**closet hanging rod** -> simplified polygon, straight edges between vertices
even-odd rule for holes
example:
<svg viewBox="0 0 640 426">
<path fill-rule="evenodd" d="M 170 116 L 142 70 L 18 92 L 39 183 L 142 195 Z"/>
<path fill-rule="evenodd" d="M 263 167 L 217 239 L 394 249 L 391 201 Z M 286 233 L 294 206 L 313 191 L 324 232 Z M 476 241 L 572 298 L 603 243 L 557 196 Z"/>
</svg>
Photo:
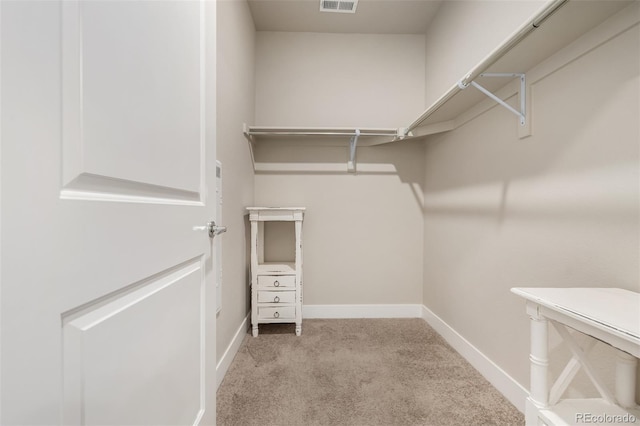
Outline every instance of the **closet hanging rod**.
<svg viewBox="0 0 640 426">
<path fill-rule="evenodd" d="M 404 136 L 408 135 L 411 131 L 418 127 L 432 114 L 445 104 L 454 96 L 462 90 L 461 86 L 467 86 L 481 74 L 502 57 L 534 30 L 538 28 L 544 21 L 569 0 L 554 0 L 548 2 L 534 17 L 529 20 L 511 35 L 508 39 L 495 49 L 461 79 L 441 97 L 437 100 L 419 117 L 404 130 Z"/>
<path fill-rule="evenodd" d="M 524 38 L 536 29 L 559 8 L 570 0 L 553 0 L 545 5 L 543 9 L 523 25 L 515 32 L 502 44 L 495 49 L 483 60 L 464 77 L 459 81 L 465 86 L 475 79 L 503 56 L 516 45 L 521 42 Z"/>
<path fill-rule="evenodd" d="M 252 135 L 265 136 L 269 135 L 280 136 L 354 136 L 358 133 L 354 132 L 302 132 L 284 131 L 280 132 L 264 131 L 249 131 L 245 134 L 252 136 Z M 385 132 L 372 132 L 360 131 L 359 136 L 397 136 L 397 131 L 395 128 L 393 131 Z"/>
</svg>

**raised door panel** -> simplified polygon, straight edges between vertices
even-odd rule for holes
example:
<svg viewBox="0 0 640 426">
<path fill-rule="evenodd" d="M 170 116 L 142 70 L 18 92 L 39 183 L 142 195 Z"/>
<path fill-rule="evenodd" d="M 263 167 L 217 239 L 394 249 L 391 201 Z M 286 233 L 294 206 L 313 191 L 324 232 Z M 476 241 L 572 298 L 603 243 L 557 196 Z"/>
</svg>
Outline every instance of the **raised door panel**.
<svg viewBox="0 0 640 426">
<path fill-rule="evenodd" d="M 63 424 L 194 424 L 204 410 L 204 353 L 205 343 L 203 263 L 198 259 L 157 275 L 135 286 L 132 290 L 93 302 L 78 310 L 62 315 L 63 345 Z"/>
<path fill-rule="evenodd" d="M 65 1 L 62 5 L 63 159 L 63 198 L 76 198 L 185 203 L 201 202 L 202 198 L 205 103 L 204 2 L 91 1 L 85 2 Z"/>
</svg>

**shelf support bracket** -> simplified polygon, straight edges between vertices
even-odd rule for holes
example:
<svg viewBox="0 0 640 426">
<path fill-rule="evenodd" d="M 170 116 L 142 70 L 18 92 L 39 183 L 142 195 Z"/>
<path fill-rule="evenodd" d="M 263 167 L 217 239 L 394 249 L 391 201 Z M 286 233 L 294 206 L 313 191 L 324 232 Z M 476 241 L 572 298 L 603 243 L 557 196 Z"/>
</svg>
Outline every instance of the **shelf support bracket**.
<svg viewBox="0 0 640 426">
<path fill-rule="evenodd" d="M 256 169 L 254 153 L 254 141 L 253 137 L 249 132 L 249 128 L 246 123 L 243 123 L 243 133 L 248 142 L 251 159 L 254 171 L 255 173 Z"/>
<path fill-rule="evenodd" d="M 520 111 L 517 110 L 484 87 L 475 81 L 465 84 L 461 79 L 458 83 L 458 86 L 462 89 L 466 89 L 469 85 L 472 85 L 489 97 L 519 117 L 521 126 L 524 126 L 526 122 L 526 78 L 524 73 L 484 73 L 479 75 L 482 77 L 518 77 L 520 80 L 520 88 L 519 92 L 520 104 Z"/>
<path fill-rule="evenodd" d="M 349 148 L 349 152 L 350 156 L 347 165 L 347 171 L 350 172 L 355 173 L 356 169 L 356 156 L 357 142 L 360 135 L 360 130 L 356 129 L 354 134 L 350 140 Z"/>
</svg>

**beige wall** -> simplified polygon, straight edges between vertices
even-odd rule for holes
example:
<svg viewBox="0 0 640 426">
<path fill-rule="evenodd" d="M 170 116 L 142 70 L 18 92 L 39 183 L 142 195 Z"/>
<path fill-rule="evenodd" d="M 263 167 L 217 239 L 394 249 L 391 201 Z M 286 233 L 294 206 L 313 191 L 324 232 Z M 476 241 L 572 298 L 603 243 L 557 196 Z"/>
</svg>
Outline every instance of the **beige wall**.
<svg viewBox="0 0 640 426">
<path fill-rule="evenodd" d="M 308 207 L 304 225 L 304 305 L 420 303 L 422 275 L 422 217 L 421 206 L 423 171 L 423 145 L 410 142 L 399 146 L 360 147 L 357 154 L 359 174 L 346 174 L 348 139 L 327 142 L 333 146 L 318 148 L 320 142 L 307 139 L 271 144 L 268 150 L 255 149 L 257 160 L 270 162 L 297 161 L 299 172 L 256 174 L 255 205 Z M 257 44 L 256 120 L 259 125 L 397 127 L 405 125 L 423 109 L 424 69 L 424 36 L 403 36 L 348 34 L 285 33 L 258 32 Z M 345 172 L 305 171 L 305 167 L 317 162 L 344 165 Z"/>
<path fill-rule="evenodd" d="M 222 310 L 218 316 L 217 331 L 217 359 L 220 359 L 249 310 L 248 281 L 247 235 L 245 225 L 245 207 L 253 204 L 253 172 L 248 145 L 242 135 L 242 123 L 253 121 L 254 107 L 254 60 L 255 30 L 247 3 L 243 0 L 225 0 L 217 3 L 218 10 L 217 121 L 218 125 L 217 142 L 217 158 L 222 162 L 223 172 L 223 224 L 228 227 L 228 232 L 222 236 L 223 258 Z"/>
<path fill-rule="evenodd" d="M 539 72 L 549 64 L 542 64 L 527 73 L 540 78 L 532 80 L 532 106 L 533 136 L 518 140 L 516 118 L 503 108 L 495 107 L 454 131 L 431 137 L 426 144 L 424 258 L 424 304 L 520 383 L 528 388 L 529 327 L 524 301 L 509 292 L 511 287 L 619 287 L 640 292 L 639 187 L 639 67 L 640 35 L 637 25 L 612 38 L 596 38 L 584 55 L 573 58 L 569 53 L 557 55 L 566 59 L 549 74 Z M 553 338 L 550 353 L 566 358 L 566 349 Z M 619 17 L 638 12 L 635 8 L 623 11 Z M 587 388 L 571 391 L 575 394 L 594 392 Z M 591 35 L 586 35 L 576 42 L 584 45 Z M 561 366 L 554 362 L 552 369 L 556 375 Z"/>
<path fill-rule="evenodd" d="M 424 108 L 424 35 L 412 35 L 329 34 L 284 32 L 257 32 L 256 60 L 257 64 L 256 85 L 256 124 L 275 126 L 317 126 L 402 127 L 410 123 Z"/>
<path fill-rule="evenodd" d="M 426 37 L 426 78 L 425 95 L 426 106 L 430 105 L 457 82 L 506 38 L 543 6 L 545 0 L 495 1 L 444 1 L 430 25 Z M 519 72 L 523 70 L 505 70 L 505 72 Z"/>
<path fill-rule="evenodd" d="M 345 304 L 417 304 L 421 302 L 422 262 L 422 241 L 421 182 L 423 178 L 424 147 L 418 143 L 410 143 L 400 148 L 384 146 L 360 149 L 358 153 L 359 164 L 385 165 L 388 171 L 356 174 L 338 173 L 256 174 L 255 200 L 257 205 L 278 206 L 303 206 L 307 208 L 303 227 L 304 257 L 304 305 Z M 282 156 L 291 147 L 279 147 Z M 269 256 L 268 244 L 265 256 Z"/>
</svg>

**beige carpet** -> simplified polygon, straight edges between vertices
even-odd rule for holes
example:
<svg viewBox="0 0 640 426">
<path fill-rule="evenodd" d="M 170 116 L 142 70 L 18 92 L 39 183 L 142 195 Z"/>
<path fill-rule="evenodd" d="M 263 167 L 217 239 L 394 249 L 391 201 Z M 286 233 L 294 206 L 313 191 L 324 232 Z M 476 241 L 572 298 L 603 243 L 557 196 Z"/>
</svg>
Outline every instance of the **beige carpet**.
<svg viewBox="0 0 640 426">
<path fill-rule="evenodd" d="M 304 320 L 302 337 L 295 337 L 292 324 L 260 325 L 260 336 L 253 338 L 248 333 L 217 393 L 217 425 L 438 425 L 524 425 L 523 415 L 511 404 L 421 319 L 371 319 L 325 320 Z"/>
</svg>

